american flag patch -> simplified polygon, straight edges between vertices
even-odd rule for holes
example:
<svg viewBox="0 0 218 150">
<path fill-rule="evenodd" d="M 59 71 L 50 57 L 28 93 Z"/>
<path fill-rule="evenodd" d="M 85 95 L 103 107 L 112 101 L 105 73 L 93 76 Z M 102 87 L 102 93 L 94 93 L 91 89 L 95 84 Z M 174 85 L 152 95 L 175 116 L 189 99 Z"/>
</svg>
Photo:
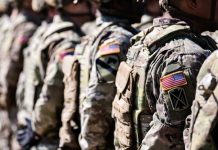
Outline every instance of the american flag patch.
<svg viewBox="0 0 218 150">
<path fill-rule="evenodd" d="M 110 39 L 105 41 L 104 42 L 103 44 L 99 46 L 99 54 L 98 52 L 99 57 L 101 56 L 115 54 L 120 53 L 120 46 L 119 42 L 118 42 L 114 39 Z"/>
<path fill-rule="evenodd" d="M 68 55 L 74 55 L 74 49 L 72 49 L 74 48 L 63 51 L 59 53 L 59 59 L 62 60 L 63 60 L 64 57 Z"/>
<path fill-rule="evenodd" d="M 164 91 L 171 90 L 171 89 L 185 85 L 187 85 L 187 81 L 184 73 L 182 72 L 184 71 L 181 71 L 171 74 L 168 75 L 163 77 L 160 79 L 161 87 Z"/>
<path fill-rule="evenodd" d="M 115 45 L 108 45 L 101 47 L 100 46 L 100 51 L 101 55 L 106 55 L 120 53 L 120 48 L 118 44 L 113 44 Z"/>
</svg>

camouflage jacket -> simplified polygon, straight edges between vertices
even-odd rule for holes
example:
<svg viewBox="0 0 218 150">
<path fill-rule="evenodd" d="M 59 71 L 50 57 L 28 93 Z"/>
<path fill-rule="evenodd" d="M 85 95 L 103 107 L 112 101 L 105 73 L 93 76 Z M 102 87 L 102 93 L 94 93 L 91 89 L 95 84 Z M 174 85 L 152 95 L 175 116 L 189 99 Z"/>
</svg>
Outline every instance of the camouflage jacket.
<svg viewBox="0 0 218 150">
<path fill-rule="evenodd" d="M 5 93 L 3 93 L 9 108 L 10 107 L 16 105 L 15 96 L 17 85 L 17 81 L 18 83 L 19 76 L 23 68 L 23 51 L 28 44 L 29 40 L 39 25 L 40 25 L 41 21 L 37 16 L 36 14 L 28 11 L 24 11 L 19 12 L 18 16 L 17 16 L 15 21 L 12 22 L 12 26 L 10 31 L 7 36 L 9 36 L 4 46 L 6 52 L 8 56 L 9 57 L 5 58 L 7 63 L 6 67 L 4 71 L 5 72 L 5 76 L 4 80 L 6 81 L 3 86 Z"/>
<path fill-rule="evenodd" d="M 196 84 L 196 77 L 203 62 L 210 53 L 209 50 L 213 51 L 216 47 L 214 41 L 208 38 L 195 34 L 185 22 L 175 19 L 159 18 L 154 20 L 153 26 L 141 32 L 132 39 L 133 45 L 128 51 L 126 63 L 122 63 L 119 68 L 116 80 L 117 94 L 113 104 L 113 115 L 116 121 L 115 138 L 115 146 L 119 149 L 157 149 L 161 147 L 161 149 L 184 149 L 182 133 L 186 116 L 191 112 L 190 108 L 194 97 Z"/>
<path fill-rule="evenodd" d="M 49 27 L 44 35 L 43 34 L 42 49 L 38 53 L 38 67 L 36 67 L 36 76 L 40 76 L 37 83 L 39 86 L 37 90 L 36 97 L 36 102 L 33 113 L 32 123 L 34 131 L 41 136 L 43 136 L 46 141 L 53 140 L 58 140 L 58 134 L 59 128 L 61 124 L 61 112 L 62 110 L 64 97 L 63 96 L 64 85 L 63 82 L 62 61 L 65 56 L 74 54 L 75 45 L 80 42 L 80 37 L 84 35 L 82 31 L 72 22 L 71 23 L 68 19 L 62 16 L 58 15 L 54 17 L 53 23 Z M 44 63 L 41 65 L 40 63 Z"/>
<path fill-rule="evenodd" d="M 218 51 L 216 51 L 210 55 L 207 59 L 202 66 L 198 75 L 197 81 L 197 85 L 198 87 L 196 91 L 195 99 L 192 106 L 192 111 L 191 115 L 187 118 L 186 124 L 186 128 L 184 132 L 184 141 L 186 145 L 186 149 L 189 150 L 198 150 L 202 149 L 207 150 L 213 150 L 217 149 L 217 145 L 216 141 L 217 137 L 217 131 L 218 127 L 217 123 L 218 119 L 217 113 L 218 115 L 217 95 L 218 97 L 217 79 L 217 75 L 218 71 L 216 66 L 218 62 Z"/>
<path fill-rule="evenodd" d="M 130 26 L 132 25 L 126 20 L 122 20 L 114 17 L 102 16 L 97 19 L 97 24 L 96 33 L 92 36 L 88 36 L 88 45 L 85 50 L 80 61 L 81 65 L 80 88 L 80 111 L 81 131 L 79 141 L 81 148 L 85 150 L 92 149 L 113 149 L 112 138 L 113 140 L 113 128 L 114 124 L 111 117 L 112 103 L 116 92 L 115 83 L 115 78 L 118 67 L 121 61 L 125 60 L 127 51 L 130 45 L 130 38 L 138 32 Z M 78 49 L 77 53 L 82 53 Z"/>
<path fill-rule="evenodd" d="M 18 85 L 16 93 L 16 100 L 18 108 L 18 122 L 19 126 L 25 126 L 26 121 L 25 120 L 26 118 L 31 119 L 31 115 L 34 107 L 36 95 L 36 86 L 38 85 L 38 81 L 35 74 L 34 74 L 36 70 L 33 69 L 35 69 L 35 65 L 42 60 L 35 59 L 38 55 L 39 46 L 42 42 L 42 39 L 43 35 L 47 30 L 49 26 L 49 22 L 45 21 L 43 21 L 41 25 L 38 28 L 30 40 L 29 43 L 28 47 L 24 49 L 23 56 L 24 54 L 24 63 L 23 70 L 19 78 Z M 42 63 L 41 61 L 40 64 Z"/>
</svg>

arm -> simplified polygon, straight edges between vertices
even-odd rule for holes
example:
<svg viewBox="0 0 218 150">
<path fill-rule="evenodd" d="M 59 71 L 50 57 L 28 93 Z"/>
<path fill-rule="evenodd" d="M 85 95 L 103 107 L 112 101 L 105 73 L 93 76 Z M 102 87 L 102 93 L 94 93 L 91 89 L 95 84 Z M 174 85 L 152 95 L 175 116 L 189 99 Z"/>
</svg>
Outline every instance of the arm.
<svg viewBox="0 0 218 150">
<path fill-rule="evenodd" d="M 82 106 L 81 111 L 81 120 L 82 128 L 81 126 L 80 144 L 83 149 L 104 149 L 108 148 L 108 144 L 114 145 L 112 140 L 114 124 L 112 117 L 111 118 L 112 102 L 116 93 L 115 82 L 114 84 L 116 74 L 118 67 L 123 55 L 122 54 L 126 52 L 130 42 L 124 42 L 128 40 L 120 36 L 119 40 L 113 38 L 107 39 L 103 42 L 101 44 L 98 48 L 97 53 L 94 59 L 90 73 L 90 77 L 87 96 L 84 100 L 81 105 Z"/>
<path fill-rule="evenodd" d="M 7 86 L 8 92 L 7 90 L 6 97 L 9 108 L 10 107 L 14 105 L 15 105 L 15 95 L 18 82 L 19 76 L 23 68 L 23 51 L 27 45 L 29 40 L 33 34 L 36 28 L 36 26 L 31 23 L 25 23 L 27 24 L 22 24 L 18 27 L 16 29 L 14 32 L 16 33 L 11 47 L 10 54 L 9 67 L 7 71 L 6 78 L 7 82 Z M 21 27 L 22 25 L 22 29 Z M 25 27 L 25 31 L 24 29 Z"/>
<path fill-rule="evenodd" d="M 164 149 L 170 149 L 168 148 L 177 149 L 184 149 L 184 146 L 182 136 L 182 132 L 184 127 L 184 123 L 186 118 L 190 113 L 190 108 L 195 95 L 196 82 L 196 78 L 199 70 L 208 53 L 204 52 L 206 53 L 201 52 L 197 53 L 186 53 L 167 56 L 163 61 L 160 66 L 155 65 L 149 72 L 148 78 L 153 82 L 148 83 L 157 94 L 153 97 L 157 97 L 156 106 L 156 111 L 154 114 L 151 128 L 145 137 L 143 141 L 141 149 L 146 148 L 154 148 L 161 147 Z M 153 94 L 147 93 L 148 96 Z M 157 62 L 156 64 L 161 64 Z"/>
</svg>

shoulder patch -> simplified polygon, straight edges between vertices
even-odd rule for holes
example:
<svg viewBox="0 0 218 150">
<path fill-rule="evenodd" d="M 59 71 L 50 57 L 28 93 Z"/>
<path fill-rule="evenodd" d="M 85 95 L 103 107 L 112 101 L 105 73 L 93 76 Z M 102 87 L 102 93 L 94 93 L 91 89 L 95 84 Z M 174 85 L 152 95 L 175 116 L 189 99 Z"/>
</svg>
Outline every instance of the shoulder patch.
<svg viewBox="0 0 218 150">
<path fill-rule="evenodd" d="M 184 89 L 180 88 L 176 88 L 178 89 L 173 89 L 169 91 L 168 91 L 171 103 L 173 110 L 178 111 L 184 110 L 188 108 L 190 106 L 186 97 L 186 95 Z"/>
<path fill-rule="evenodd" d="M 185 75 L 183 71 L 179 71 L 174 73 L 173 73 L 165 76 L 160 79 L 160 83 L 162 90 L 166 91 L 179 87 L 186 85 L 187 85 L 187 81 Z"/>
<path fill-rule="evenodd" d="M 113 39 L 110 39 L 105 41 L 99 46 L 98 57 L 100 57 L 106 55 L 116 54 L 120 53 L 120 44 L 117 40 Z"/>
<path fill-rule="evenodd" d="M 65 56 L 67 56 L 72 55 L 70 56 L 74 55 L 74 50 L 76 49 L 70 48 L 72 49 L 68 49 L 60 52 L 58 54 L 59 61 L 60 59 L 62 61 Z"/>
<path fill-rule="evenodd" d="M 28 41 L 29 39 L 30 38 L 24 35 L 20 35 L 19 37 L 18 35 L 18 40 L 20 44 L 26 44 Z"/>
</svg>

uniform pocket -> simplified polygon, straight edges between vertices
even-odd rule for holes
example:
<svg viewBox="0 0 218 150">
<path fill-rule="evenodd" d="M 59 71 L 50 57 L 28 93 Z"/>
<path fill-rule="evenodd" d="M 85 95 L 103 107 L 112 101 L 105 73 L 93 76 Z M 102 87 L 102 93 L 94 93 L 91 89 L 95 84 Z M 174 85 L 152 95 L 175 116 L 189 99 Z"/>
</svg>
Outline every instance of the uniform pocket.
<svg viewBox="0 0 218 150">
<path fill-rule="evenodd" d="M 132 108 L 133 94 L 134 78 L 134 74 L 131 67 L 130 67 L 124 62 L 122 62 L 119 67 L 116 79 L 117 94 L 113 102 L 113 108 L 112 115 L 116 122 L 115 137 L 115 146 L 116 146 L 122 149 L 131 149 L 132 143 L 132 138 L 133 134 L 132 127 Z"/>
</svg>

